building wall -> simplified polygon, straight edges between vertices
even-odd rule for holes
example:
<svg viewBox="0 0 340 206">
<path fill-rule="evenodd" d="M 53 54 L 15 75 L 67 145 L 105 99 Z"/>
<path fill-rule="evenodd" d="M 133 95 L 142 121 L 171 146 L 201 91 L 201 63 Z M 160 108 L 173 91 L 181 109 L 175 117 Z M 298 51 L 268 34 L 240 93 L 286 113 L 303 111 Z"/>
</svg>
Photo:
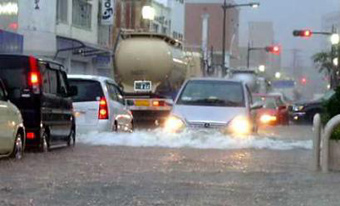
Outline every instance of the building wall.
<svg viewBox="0 0 340 206">
<path fill-rule="evenodd" d="M 276 45 L 275 38 L 274 26 L 272 22 L 249 22 L 249 37 L 248 37 L 250 48 L 264 48 L 272 45 Z M 276 72 L 281 70 L 281 55 L 275 55 L 267 52 L 263 49 L 264 50 L 252 50 L 250 53 L 250 68 L 257 69 L 261 65 L 266 65 L 266 72 L 268 76 L 273 77 Z M 240 50 L 240 56 L 238 65 L 242 68 L 246 68 L 247 64 L 247 59 L 248 47 L 241 47 Z"/>
<path fill-rule="evenodd" d="M 18 29 L 18 33 L 24 35 L 24 53 L 30 54 L 41 55 L 53 55 L 56 50 L 55 25 L 56 21 L 56 0 L 40 1 L 38 10 L 36 7 L 34 0 L 26 0 L 24 1 L 19 1 Z"/>
<path fill-rule="evenodd" d="M 78 26 L 75 26 L 72 21 L 73 10 L 72 5 L 72 0 L 68 0 L 68 14 L 67 23 L 59 22 L 57 22 L 56 27 L 56 34 L 62 36 L 68 37 L 80 40 L 86 42 L 94 44 L 98 44 L 98 17 L 99 1 L 97 0 L 88 1 L 92 6 L 91 27 L 90 29 L 86 28 L 82 28 Z"/>
<path fill-rule="evenodd" d="M 327 14 L 322 17 L 322 21 L 321 25 L 322 31 L 327 31 L 331 32 L 333 25 L 337 30 L 339 34 L 340 32 L 340 9 L 339 11 L 333 12 Z M 321 41 L 321 45 L 324 50 L 330 50 L 330 43 L 328 38 L 323 38 Z"/>
<path fill-rule="evenodd" d="M 222 47 L 223 15 L 223 11 L 221 8 L 223 1 L 209 0 L 187 0 L 185 6 L 185 42 L 187 47 L 197 49 L 195 50 L 200 50 L 202 46 L 202 32 L 202 18 L 208 18 L 208 39 L 206 44 L 209 50 L 213 46 L 214 54 L 218 57 L 215 57 L 216 61 L 215 64 L 220 64 L 221 62 Z M 238 38 L 239 10 L 235 9 L 228 9 L 226 15 L 226 55 L 229 56 L 232 54 L 236 59 L 238 56 Z M 234 66 L 235 62 L 227 58 L 227 66 Z M 233 3 L 232 1 L 228 3 Z"/>
<path fill-rule="evenodd" d="M 155 18 L 154 20 L 150 22 L 150 31 L 157 33 L 161 33 L 163 34 L 170 35 L 171 14 L 172 10 L 170 8 L 163 4 L 153 1 L 151 5 L 155 10 Z"/>
<path fill-rule="evenodd" d="M 170 6 L 171 12 L 171 26 L 170 33 L 172 37 L 178 39 L 183 40 L 184 38 L 184 34 L 185 14 L 185 7 L 184 5 L 185 1 L 183 0 L 169 0 L 168 3 L 169 8 Z"/>
</svg>

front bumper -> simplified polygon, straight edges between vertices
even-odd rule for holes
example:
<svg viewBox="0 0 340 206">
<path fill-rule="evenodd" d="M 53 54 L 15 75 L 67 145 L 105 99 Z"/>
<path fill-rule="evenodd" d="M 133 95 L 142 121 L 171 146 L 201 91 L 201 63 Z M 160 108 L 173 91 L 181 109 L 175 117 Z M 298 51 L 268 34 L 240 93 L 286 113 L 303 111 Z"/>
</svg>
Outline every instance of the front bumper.
<svg viewBox="0 0 340 206">
<path fill-rule="evenodd" d="M 78 124 L 76 123 L 77 134 L 86 134 L 92 132 L 112 132 L 113 130 L 113 122 L 112 124 L 110 120 L 97 120 L 99 121 L 95 124 L 90 124 L 92 125 L 86 124 Z"/>
<path fill-rule="evenodd" d="M 306 112 L 292 112 L 290 115 L 291 122 L 292 121 L 297 122 L 304 121 L 306 116 Z"/>
</svg>

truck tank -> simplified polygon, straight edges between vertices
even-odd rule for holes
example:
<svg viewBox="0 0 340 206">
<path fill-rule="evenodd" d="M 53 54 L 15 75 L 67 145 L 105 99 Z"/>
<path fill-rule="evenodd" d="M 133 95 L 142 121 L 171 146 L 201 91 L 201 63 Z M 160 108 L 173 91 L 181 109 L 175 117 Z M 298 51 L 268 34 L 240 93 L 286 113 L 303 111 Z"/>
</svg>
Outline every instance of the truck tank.
<svg viewBox="0 0 340 206">
<path fill-rule="evenodd" d="M 187 64 L 184 53 L 181 48 L 181 43 L 171 38 L 162 35 L 143 33 L 139 33 L 126 33 L 122 35 L 122 38 L 119 43 L 115 55 L 115 78 L 117 82 L 121 84 L 125 93 L 146 93 L 144 92 L 153 93 L 163 92 L 166 90 L 170 91 L 178 89 L 186 77 Z M 151 88 L 143 90 L 136 90 L 135 85 L 136 81 L 151 81 Z"/>
</svg>

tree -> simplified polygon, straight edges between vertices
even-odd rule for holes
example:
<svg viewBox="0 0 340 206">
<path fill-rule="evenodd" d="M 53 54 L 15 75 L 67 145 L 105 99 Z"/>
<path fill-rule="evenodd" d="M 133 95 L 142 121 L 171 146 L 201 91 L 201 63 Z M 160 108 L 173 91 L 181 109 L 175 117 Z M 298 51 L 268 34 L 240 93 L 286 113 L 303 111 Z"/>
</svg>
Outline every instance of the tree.
<svg viewBox="0 0 340 206">
<path fill-rule="evenodd" d="M 316 68 L 320 71 L 318 72 L 323 73 L 329 77 L 330 77 L 330 80 L 331 88 L 334 88 L 333 85 L 337 85 L 336 84 L 333 71 L 334 69 L 332 56 L 331 52 L 321 52 L 314 54 L 312 58 Z"/>
</svg>

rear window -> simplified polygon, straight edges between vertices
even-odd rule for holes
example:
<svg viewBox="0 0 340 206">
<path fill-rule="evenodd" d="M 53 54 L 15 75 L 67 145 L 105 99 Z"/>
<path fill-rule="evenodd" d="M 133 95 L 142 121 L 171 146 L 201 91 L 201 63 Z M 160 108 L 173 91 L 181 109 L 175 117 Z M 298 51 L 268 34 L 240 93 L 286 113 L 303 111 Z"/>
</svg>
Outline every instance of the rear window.
<svg viewBox="0 0 340 206">
<path fill-rule="evenodd" d="M 8 91 L 10 92 L 17 89 L 23 89 L 27 87 L 27 72 L 29 68 L 29 64 L 28 59 L 27 57 L 13 56 L 0 56 L 0 77 L 3 81 Z"/>
<path fill-rule="evenodd" d="M 100 97 L 102 97 L 104 96 L 102 88 L 99 82 L 98 81 L 88 80 L 83 80 L 69 79 L 69 82 L 70 86 L 76 86 L 78 89 L 78 93 L 77 95 L 73 97 L 73 101 L 76 102 L 77 102 L 98 101 Z"/>
</svg>

